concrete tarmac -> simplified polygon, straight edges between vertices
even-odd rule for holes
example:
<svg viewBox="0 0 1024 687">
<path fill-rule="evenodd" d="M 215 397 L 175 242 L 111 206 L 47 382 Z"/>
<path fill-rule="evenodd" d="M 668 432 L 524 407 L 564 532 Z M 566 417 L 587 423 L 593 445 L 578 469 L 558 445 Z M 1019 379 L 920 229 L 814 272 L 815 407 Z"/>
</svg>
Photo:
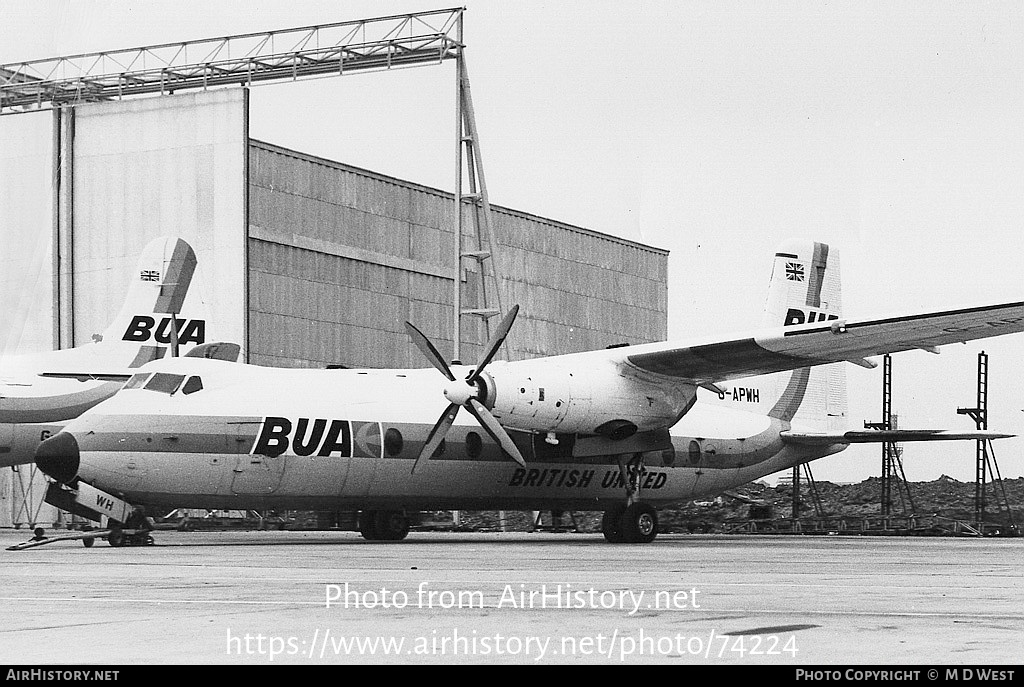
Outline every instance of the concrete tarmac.
<svg viewBox="0 0 1024 687">
<path fill-rule="evenodd" d="M 843 665 L 1020 664 L 1024 629 L 1024 539 L 664 535 L 649 545 L 613 545 L 594 534 L 414 532 L 401 543 L 371 543 L 350 532 L 157 532 L 155 546 L 128 549 L 66 541 L 17 552 L 0 550 L 0 664 L 270 664 L 407 663 L 613 664 L 622 663 Z M 29 531 L 2 530 L 0 549 L 30 538 Z"/>
</svg>

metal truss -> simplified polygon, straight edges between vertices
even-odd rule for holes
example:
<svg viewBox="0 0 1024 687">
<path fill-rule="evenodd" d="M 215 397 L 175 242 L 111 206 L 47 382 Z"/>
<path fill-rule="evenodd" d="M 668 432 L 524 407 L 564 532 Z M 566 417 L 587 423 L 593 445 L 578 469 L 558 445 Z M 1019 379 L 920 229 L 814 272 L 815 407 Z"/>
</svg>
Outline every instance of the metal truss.
<svg viewBox="0 0 1024 687">
<path fill-rule="evenodd" d="M 883 518 L 887 518 L 892 515 L 894 501 L 892 492 L 895 486 L 901 507 L 905 515 L 914 515 L 916 509 L 905 474 L 902 461 L 902 446 L 892 440 L 881 443 L 881 482 L 880 511 Z M 892 412 L 892 360 L 890 354 L 885 354 L 883 362 L 882 405 L 882 421 L 877 423 L 864 422 L 865 428 L 887 431 L 897 429 L 897 415 Z"/>
<path fill-rule="evenodd" d="M 17 108 L 31 109 L 48 108 L 150 94 L 164 95 L 184 90 L 340 75 L 347 72 L 383 70 L 441 62 L 461 55 L 462 43 L 457 31 L 464 7 L 330 24 L 47 59 L 0 66 L 0 113 Z"/>
</svg>

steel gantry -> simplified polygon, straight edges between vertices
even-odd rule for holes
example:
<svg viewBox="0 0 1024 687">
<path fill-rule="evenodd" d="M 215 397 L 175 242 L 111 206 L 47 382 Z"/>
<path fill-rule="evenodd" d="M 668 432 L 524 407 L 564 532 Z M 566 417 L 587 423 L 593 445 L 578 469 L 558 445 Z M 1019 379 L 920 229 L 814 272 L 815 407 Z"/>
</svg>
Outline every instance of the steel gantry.
<svg viewBox="0 0 1024 687">
<path fill-rule="evenodd" d="M 464 7 L 303 27 L 76 55 L 0 65 L 0 114 L 15 108 L 55 107 L 144 95 L 166 95 L 180 90 L 230 86 L 250 86 L 258 83 L 339 75 L 349 72 L 379 70 L 438 63 L 461 55 L 462 45 L 453 32 L 460 31 Z"/>
<path fill-rule="evenodd" d="M 486 330 L 480 341 L 487 341 L 490 335 L 489 318 L 502 313 L 501 282 L 497 256 L 498 244 L 495 235 L 493 217 L 488 196 L 478 131 L 476 126 L 469 79 L 464 57 L 457 58 L 456 168 L 456 204 L 454 258 L 456 267 L 453 310 L 453 356 L 455 360 L 461 359 L 462 318 L 468 315 L 482 318 Z M 472 273 L 477 275 L 475 303 L 468 303 L 462 292 Z M 463 171 L 469 186 L 468 193 L 463 193 Z M 506 358 L 510 360 L 508 344 L 504 343 Z M 469 236 L 464 235 L 466 225 L 473 229 Z M 471 261 L 471 269 L 467 268 L 466 261 Z"/>
</svg>

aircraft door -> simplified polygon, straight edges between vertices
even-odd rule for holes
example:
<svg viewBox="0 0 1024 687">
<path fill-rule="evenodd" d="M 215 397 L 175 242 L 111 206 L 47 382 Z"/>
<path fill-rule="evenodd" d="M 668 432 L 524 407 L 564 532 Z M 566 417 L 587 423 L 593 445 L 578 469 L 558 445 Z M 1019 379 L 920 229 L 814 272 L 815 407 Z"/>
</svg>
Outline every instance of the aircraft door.
<svg viewBox="0 0 1024 687">
<path fill-rule="evenodd" d="M 288 456 L 284 453 L 275 456 L 253 453 L 256 432 L 260 429 L 256 422 L 230 422 L 227 436 L 229 457 L 227 461 L 232 461 L 231 454 L 235 454 L 233 461 L 231 487 L 232 493 L 242 495 L 265 495 L 275 493 L 280 486 L 283 478 Z"/>
<path fill-rule="evenodd" d="M 261 419 L 233 418 L 228 418 L 225 426 L 220 426 L 217 430 L 223 430 L 225 438 L 225 452 L 230 456 L 236 456 L 240 454 L 249 454 L 255 446 L 256 437 L 263 423 Z"/>
<path fill-rule="evenodd" d="M 343 479 L 343 492 L 346 497 L 369 495 L 373 489 L 375 482 L 379 480 L 378 471 L 382 462 L 384 446 L 381 424 L 376 422 L 360 422 L 352 421 L 352 459 L 347 461 L 348 468 Z"/>
<path fill-rule="evenodd" d="M 240 455 L 233 471 L 232 492 L 241 495 L 273 494 L 280 485 L 283 477 L 286 461 L 286 456 Z"/>
<path fill-rule="evenodd" d="M 688 445 L 687 460 L 687 466 L 695 470 L 695 476 L 693 484 L 693 488 L 694 492 L 698 491 L 702 482 L 709 463 L 714 459 L 717 449 L 714 443 L 702 438 L 697 438 L 690 441 Z"/>
</svg>

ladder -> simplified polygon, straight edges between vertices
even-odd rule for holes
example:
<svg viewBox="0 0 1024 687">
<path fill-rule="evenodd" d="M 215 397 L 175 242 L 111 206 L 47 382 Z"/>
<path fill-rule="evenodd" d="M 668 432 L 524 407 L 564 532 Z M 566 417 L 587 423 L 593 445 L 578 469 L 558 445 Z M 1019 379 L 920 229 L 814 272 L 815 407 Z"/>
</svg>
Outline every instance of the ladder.
<svg viewBox="0 0 1024 687">
<path fill-rule="evenodd" d="M 461 49 L 457 58 L 456 168 L 454 240 L 454 261 L 455 267 L 453 309 L 453 359 L 461 363 L 463 335 L 463 317 L 471 317 L 477 319 L 477 326 L 483 325 L 483 334 L 475 339 L 485 343 L 491 336 L 490 318 L 503 313 L 502 288 L 492 210 L 488 197 L 478 130 L 476 124 L 469 79 L 464 55 Z M 503 345 L 506 360 L 511 359 L 507 341 Z M 462 29 L 460 16 L 458 31 L 460 46 Z M 464 181 L 468 182 L 468 192 L 464 185 Z"/>
</svg>

